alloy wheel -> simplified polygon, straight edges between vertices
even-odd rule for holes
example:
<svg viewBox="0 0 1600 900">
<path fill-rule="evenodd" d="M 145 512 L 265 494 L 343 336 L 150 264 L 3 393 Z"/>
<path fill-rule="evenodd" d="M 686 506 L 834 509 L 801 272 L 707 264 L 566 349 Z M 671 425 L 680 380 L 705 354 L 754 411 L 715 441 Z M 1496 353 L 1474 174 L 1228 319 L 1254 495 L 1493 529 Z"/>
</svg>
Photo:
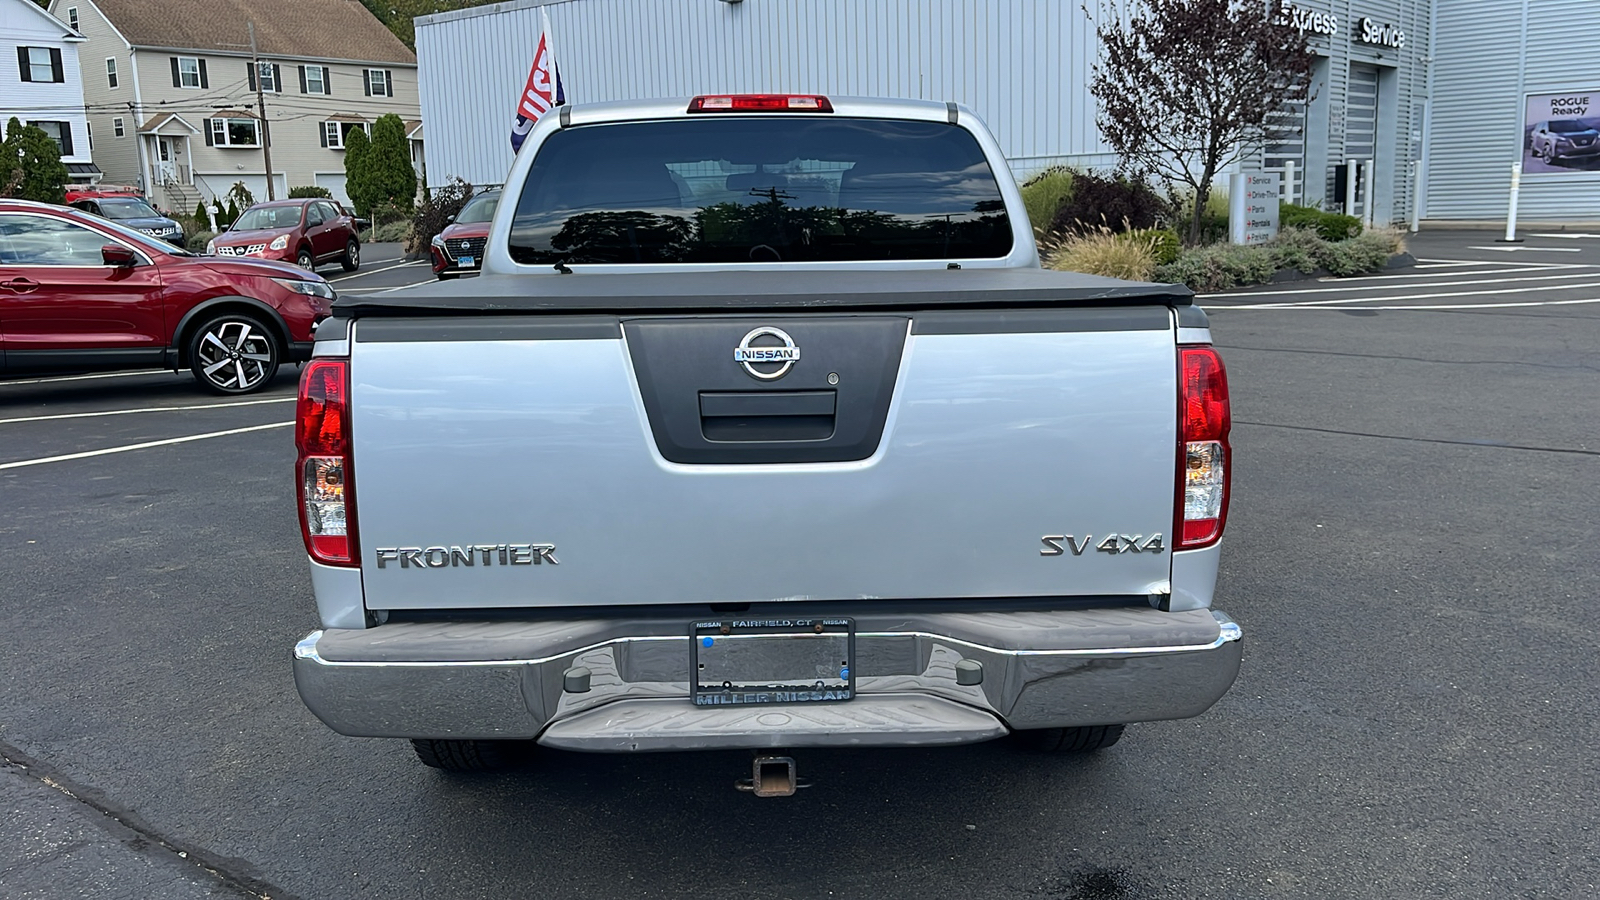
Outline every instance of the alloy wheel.
<svg viewBox="0 0 1600 900">
<path fill-rule="evenodd" d="M 216 389 L 230 393 L 247 392 L 259 386 L 275 372 L 277 365 L 273 340 L 258 323 L 240 319 L 228 318 L 209 323 L 196 344 L 194 368 L 198 374 Z"/>
</svg>

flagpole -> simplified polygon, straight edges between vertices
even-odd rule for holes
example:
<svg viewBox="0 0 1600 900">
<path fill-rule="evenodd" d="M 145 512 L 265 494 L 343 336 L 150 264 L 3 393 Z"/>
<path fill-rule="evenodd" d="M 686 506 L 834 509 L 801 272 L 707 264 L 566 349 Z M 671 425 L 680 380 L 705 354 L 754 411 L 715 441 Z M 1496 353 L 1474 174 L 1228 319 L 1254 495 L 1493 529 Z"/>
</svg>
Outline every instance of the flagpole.
<svg viewBox="0 0 1600 900">
<path fill-rule="evenodd" d="M 562 92 L 560 88 L 559 65 L 553 35 L 553 30 L 548 16 L 547 7 L 540 6 L 544 39 L 546 43 L 546 49 L 550 60 L 551 76 L 551 95 L 552 107 L 559 105 L 557 98 Z"/>
</svg>

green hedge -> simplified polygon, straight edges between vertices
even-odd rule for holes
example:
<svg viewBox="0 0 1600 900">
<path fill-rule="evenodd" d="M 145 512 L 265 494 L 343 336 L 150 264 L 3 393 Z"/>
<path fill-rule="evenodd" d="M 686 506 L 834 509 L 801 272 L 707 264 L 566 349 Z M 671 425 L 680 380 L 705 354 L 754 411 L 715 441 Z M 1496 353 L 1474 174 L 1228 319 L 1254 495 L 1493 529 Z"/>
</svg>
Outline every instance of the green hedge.
<svg viewBox="0 0 1600 900">
<path fill-rule="evenodd" d="M 1318 231 L 1304 227 L 1286 227 L 1270 243 L 1259 245 L 1214 244 L 1185 251 L 1172 261 L 1156 268 L 1155 280 L 1185 284 L 1196 291 L 1215 292 L 1239 286 L 1264 283 L 1281 270 L 1295 270 L 1307 274 L 1324 271 L 1337 276 L 1348 276 L 1380 271 L 1400 248 L 1399 235 L 1386 231 L 1370 231 L 1340 240 L 1325 240 Z"/>
<path fill-rule="evenodd" d="M 1279 202 L 1280 228 L 1305 228 L 1313 230 L 1326 241 L 1341 241 L 1358 236 L 1363 232 L 1361 221 L 1357 217 L 1324 211 L 1315 207 Z"/>
</svg>

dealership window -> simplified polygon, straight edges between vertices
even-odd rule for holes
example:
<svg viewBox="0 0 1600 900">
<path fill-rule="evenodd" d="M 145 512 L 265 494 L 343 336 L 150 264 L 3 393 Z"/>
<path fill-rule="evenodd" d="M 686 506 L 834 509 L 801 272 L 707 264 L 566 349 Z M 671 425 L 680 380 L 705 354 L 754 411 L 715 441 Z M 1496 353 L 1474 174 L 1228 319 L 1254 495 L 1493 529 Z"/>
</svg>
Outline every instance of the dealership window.
<svg viewBox="0 0 1600 900">
<path fill-rule="evenodd" d="M 183 88 L 208 88 L 208 80 L 205 61 L 194 57 L 170 57 L 173 86 Z"/>
<path fill-rule="evenodd" d="M 123 117 L 114 117 L 112 121 L 113 127 L 113 133 L 115 137 L 120 138 L 125 136 L 125 126 Z"/>
<path fill-rule="evenodd" d="M 244 147 L 249 148 L 260 147 L 258 124 L 255 119 L 245 118 L 216 118 L 207 120 L 207 145 L 222 147 Z"/>
<path fill-rule="evenodd" d="M 105 59 L 108 87 L 113 89 L 117 88 L 119 84 L 116 60 L 114 57 Z"/>
<path fill-rule="evenodd" d="M 20 81 L 24 82 L 43 83 L 65 83 L 61 52 L 59 48 L 17 46 Z"/>
<path fill-rule="evenodd" d="M 366 123 L 334 121 L 325 121 L 320 123 L 322 128 L 322 145 L 334 149 L 344 149 L 347 144 L 349 134 L 356 129 L 360 129 L 370 136 L 370 125 Z"/>
<path fill-rule="evenodd" d="M 67 7 L 68 24 L 75 31 L 80 30 L 80 21 L 78 7 Z"/>
<path fill-rule="evenodd" d="M 329 75 L 329 68 L 321 66 L 300 66 L 302 93 L 325 95 L 331 93 L 328 89 Z"/>
<path fill-rule="evenodd" d="M 61 156 L 65 157 L 73 155 L 72 137 L 70 123 L 58 121 L 31 121 L 27 123 L 45 132 L 57 145 Z"/>
<path fill-rule="evenodd" d="M 365 69 L 366 93 L 371 96 L 393 96 L 392 83 L 392 74 L 390 70 L 380 69 Z"/>
</svg>

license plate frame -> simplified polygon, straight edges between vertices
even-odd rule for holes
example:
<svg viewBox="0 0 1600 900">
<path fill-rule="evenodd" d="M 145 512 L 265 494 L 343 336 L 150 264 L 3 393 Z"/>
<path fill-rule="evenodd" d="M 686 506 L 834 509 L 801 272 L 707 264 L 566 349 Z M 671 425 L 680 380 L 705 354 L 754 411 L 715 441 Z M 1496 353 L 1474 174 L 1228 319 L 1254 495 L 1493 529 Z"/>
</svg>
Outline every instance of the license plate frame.
<svg viewBox="0 0 1600 900">
<path fill-rule="evenodd" d="M 476 264 L 476 260 L 475 256 L 469 255 L 457 255 L 456 260 L 457 266 L 461 268 L 473 268 Z"/>
<path fill-rule="evenodd" d="M 857 669 L 855 654 L 855 621 L 848 617 L 801 616 L 797 617 L 708 619 L 694 622 L 690 628 L 689 682 L 691 698 L 695 706 L 735 706 L 846 702 L 854 698 Z"/>
</svg>

